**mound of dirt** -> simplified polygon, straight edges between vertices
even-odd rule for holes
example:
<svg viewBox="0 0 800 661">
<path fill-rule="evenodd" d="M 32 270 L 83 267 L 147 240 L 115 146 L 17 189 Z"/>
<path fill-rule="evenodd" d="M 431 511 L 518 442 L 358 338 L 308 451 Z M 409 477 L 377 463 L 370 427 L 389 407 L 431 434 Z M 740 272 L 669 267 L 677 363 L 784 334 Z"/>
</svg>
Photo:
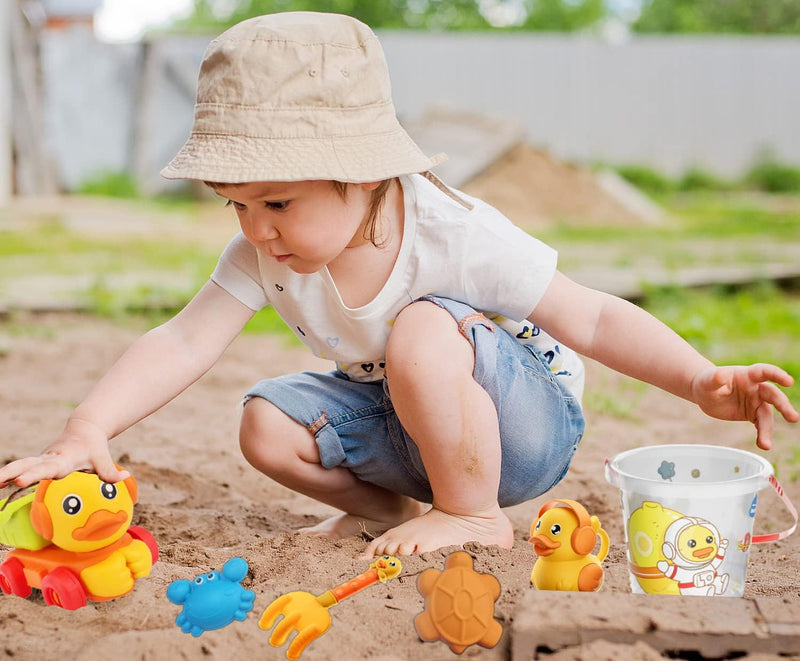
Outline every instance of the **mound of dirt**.
<svg viewBox="0 0 800 661">
<path fill-rule="evenodd" d="M 642 223 L 642 218 L 604 189 L 592 171 L 561 161 L 542 151 L 521 143 L 462 187 L 465 192 L 482 199 L 496 207 L 517 224 L 526 227 L 546 227 L 554 224 L 631 225 Z"/>
</svg>

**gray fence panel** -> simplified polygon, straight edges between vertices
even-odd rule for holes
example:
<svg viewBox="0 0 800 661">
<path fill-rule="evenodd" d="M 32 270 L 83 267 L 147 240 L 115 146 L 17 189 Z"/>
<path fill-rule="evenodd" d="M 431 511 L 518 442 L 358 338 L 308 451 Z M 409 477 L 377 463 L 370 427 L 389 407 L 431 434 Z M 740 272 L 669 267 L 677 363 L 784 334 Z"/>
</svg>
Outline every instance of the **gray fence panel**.
<svg viewBox="0 0 800 661">
<path fill-rule="evenodd" d="M 642 163 L 675 174 L 697 165 L 722 175 L 738 175 L 749 167 L 762 150 L 771 150 L 779 160 L 800 165 L 800 38 L 718 37 L 636 37 L 618 45 L 588 38 L 556 35 L 449 34 L 443 35 L 393 32 L 381 34 L 393 78 L 394 95 L 400 115 L 414 116 L 433 101 L 513 118 L 524 125 L 531 141 L 560 157 L 581 162 Z"/>
<path fill-rule="evenodd" d="M 698 166 L 722 176 L 738 176 L 750 166 L 763 150 L 770 150 L 777 160 L 800 166 L 800 37 L 635 37 L 616 45 L 586 36 L 542 34 L 380 32 L 393 80 L 393 95 L 401 120 L 417 117 L 431 104 L 475 111 L 519 122 L 531 142 L 564 159 L 583 163 L 644 164 L 674 175 Z M 186 138 L 191 124 L 196 78 L 202 55 L 211 37 L 158 39 L 147 46 L 93 44 L 75 37 L 51 35 L 42 43 L 48 140 L 64 185 L 71 189 L 104 168 L 134 171 L 148 193 L 174 188 L 157 174 Z"/>
<path fill-rule="evenodd" d="M 45 142 L 54 163 L 60 186 L 72 191 L 86 181 L 108 172 L 121 172 L 130 168 L 132 132 L 139 50 L 136 45 L 113 45 L 97 42 L 88 29 L 74 29 L 44 32 L 40 40 L 43 87 L 43 114 Z"/>
<path fill-rule="evenodd" d="M 136 130 L 136 149 L 133 169 L 144 191 L 150 193 L 175 191 L 186 184 L 181 182 L 167 181 L 158 174 L 180 148 L 188 137 L 191 130 L 199 67 L 210 37 L 184 38 L 175 37 L 153 41 L 145 49 L 139 119 Z"/>
</svg>

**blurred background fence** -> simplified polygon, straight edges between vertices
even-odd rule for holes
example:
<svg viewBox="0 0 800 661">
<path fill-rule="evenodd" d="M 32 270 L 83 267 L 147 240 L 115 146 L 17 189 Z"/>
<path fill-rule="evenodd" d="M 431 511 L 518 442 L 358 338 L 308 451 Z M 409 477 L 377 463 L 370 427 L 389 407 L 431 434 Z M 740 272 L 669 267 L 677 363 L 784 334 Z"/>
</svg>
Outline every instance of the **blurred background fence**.
<svg viewBox="0 0 800 661">
<path fill-rule="evenodd" d="M 519 124 L 530 144 L 549 150 L 556 157 L 585 164 L 642 165 L 674 176 L 696 167 L 722 177 L 739 176 L 765 155 L 788 165 L 800 166 L 800 36 L 630 35 L 612 40 L 589 34 L 526 32 L 436 32 L 379 30 L 392 75 L 394 99 L 402 121 L 412 121 L 433 105 L 475 111 Z M 112 44 L 97 41 L 89 21 L 46 22 L 34 29 L 29 18 L 13 6 L 4 8 L 11 55 L 6 65 L 13 83 L 8 129 L 14 157 L 11 180 L 18 194 L 76 191 L 87 181 L 109 172 L 128 172 L 146 194 L 169 192 L 176 184 L 162 180 L 157 173 L 180 146 L 190 130 L 197 74 L 204 49 L 212 36 L 152 36 L 136 43 Z"/>
</svg>

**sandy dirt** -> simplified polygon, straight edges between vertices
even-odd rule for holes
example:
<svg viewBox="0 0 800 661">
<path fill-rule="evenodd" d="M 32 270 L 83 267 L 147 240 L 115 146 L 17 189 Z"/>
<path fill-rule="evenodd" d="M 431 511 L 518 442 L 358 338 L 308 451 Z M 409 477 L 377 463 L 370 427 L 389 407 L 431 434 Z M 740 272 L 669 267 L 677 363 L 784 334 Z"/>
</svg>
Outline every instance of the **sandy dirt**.
<svg viewBox="0 0 800 661">
<path fill-rule="evenodd" d="M 642 225 L 643 219 L 603 190 L 594 174 L 589 170 L 557 159 L 545 152 L 523 144 L 517 146 L 464 186 L 465 192 L 485 200 L 524 227 L 539 228 L 556 224 L 603 225 Z"/>
<path fill-rule="evenodd" d="M 215 368 L 183 395 L 112 442 L 112 455 L 133 472 L 141 488 L 133 522 L 155 534 L 162 554 L 149 577 L 138 580 L 132 594 L 70 612 L 46 606 L 37 590 L 29 600 L 0 594 L 0 657 L 12 659 L 282 659 L 285 651 L 269 646 L 267 632 L 258 629 L 257 620 L 269 602 L 287 591 L 304 590 L 318 594 L 366 570 L 366 563 L 354 558 L 366 543 L 358 537 L 335 542 L 307 537 L 294 531 L 331 514 L 333 510 L 281 487 L 250 468 L 237 449 L 238 403 L 241 394 L 258 378 L 301 369 L 327 369 L 327 365 L 300 349 L 288 349 L 275 337 L 239 336 Z M 513 550 L 467 545 L 478 571 L 494 574 L 503 588 L 494 610 L 506 633 L 494 649 L 470 647 L 464 658 L 508 659 L 510 626 L 519 600 L 532 589 L 529 576 L 535 559 L 527 534 L 540 505 L 552 496 L 577 499 L 601 519 L 611 538 L 611 552 L 605 564 L 604 592 L 629 592 L 619 494 L 603 477 L 603 460 L 620 451 L 648 443 L 703 442 L 755 449 L 748 425 L 711 420 L 687 403 L 652 388 L 641 388 L 595 364 L 588 364 L 587 389 L 616 400 L 616 415 L 587 411 L 588 431 L 567 478 L 547 495 L 508 510 L 516 531 Z M 2 420 L 1 462 L 35 453 L 56 436 L 70 410 L 139 332 L 84 315 L 19 316 L 0 327 L 0 413 Z M 389 584 L 373 586 L 333 608 L 333 627 L 302 654 L 305 661 L 335 658 L 426 661 L 456 658 L 443 643 L 422 643 L 411 622 L 424 606 L 415 579 L 426 568 L 442 569 L 451 547 L 439 551 L 405 559 L 402 576 Z M 218 569 L 232 556 L 245 557 L 251 569 L 242 584 L 256 593 L 255 607 L 246 620 L 193 639 L 173 624 L 180 609 L 166 599 L 166 590 L 171 581 Z M 794 601 L 800 597 L 800 534 L 783 541 L 752 548 L 745 596 L 778 595 Z M 792 438 L 796 447 L 797 429 L 779 423 L 776 448 L 769 454 L 790 497 L 800 504 L 796 457 L 792 463 Z M 557 651 L 553 658 L 659 658 L 644 642 L 630 647 L 596 642 L 589 646 Z M 787 528 L 791 520 L 773 493 L 763 493 L 758 505 L 757 533 Z"/>
</svg>

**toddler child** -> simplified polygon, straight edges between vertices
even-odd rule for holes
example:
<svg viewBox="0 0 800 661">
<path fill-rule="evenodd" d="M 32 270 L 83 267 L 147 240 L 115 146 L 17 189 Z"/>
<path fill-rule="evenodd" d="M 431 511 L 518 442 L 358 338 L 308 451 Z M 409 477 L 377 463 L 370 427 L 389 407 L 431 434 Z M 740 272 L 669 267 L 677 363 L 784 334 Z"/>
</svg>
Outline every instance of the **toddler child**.
<svg viewBox="0 0 800 661">
<path fill-rule="evenodd" d="M 585 430 L 582 412 L 583 367 L 578 353 L 693 402 L 715 418 L 752 421 L 760 448 L 770 448 L 774 408 L 793 423 L 799 416 L 777 385 L 790 386 L 794 380 L 775 365 L 716 367 L 652 316 L 626 301 L 576 284 L 556 269 L 556 252 L 520 229 L 487 204 L 447 187 L 429 171 L 440 159 L 425 157 L 396 121 L 386 65 L 377 37 L 362 23 L 347 16 L 296 11 L 253 18 L 232 27 L 209 45 L 200 70 L 194 124 L 190 137 L 162 175 L 204 181 L 235 208 L 241 229 L 224 251 L 210 279 L 182 311 L 135 342 L 72 413 L 61 436 L 38 456 L 17 460 L 0 469 L 0 486 L 14 481 L 19 486 L 89 467 L 110 483 L 127 476 L 112 463 L 107 441 L 170 401 L 207 371 L 257 310 L 271 304 L 304 344 L 337 366 L 330 374 L 293 374 L 258 382 L 245 396 L 240 432 L 241 452 L 255 468 L 284 485 L 344 512 L 307 530 L 330 538 L 358 533 L 360 523 L 383 533 L 366 546 L 365 555 L 415 553 L 472 541 L 512 547 L 512 525 L 501 508 L 531 499 L 551 489 L 565 474 Z"/>
</svg>

